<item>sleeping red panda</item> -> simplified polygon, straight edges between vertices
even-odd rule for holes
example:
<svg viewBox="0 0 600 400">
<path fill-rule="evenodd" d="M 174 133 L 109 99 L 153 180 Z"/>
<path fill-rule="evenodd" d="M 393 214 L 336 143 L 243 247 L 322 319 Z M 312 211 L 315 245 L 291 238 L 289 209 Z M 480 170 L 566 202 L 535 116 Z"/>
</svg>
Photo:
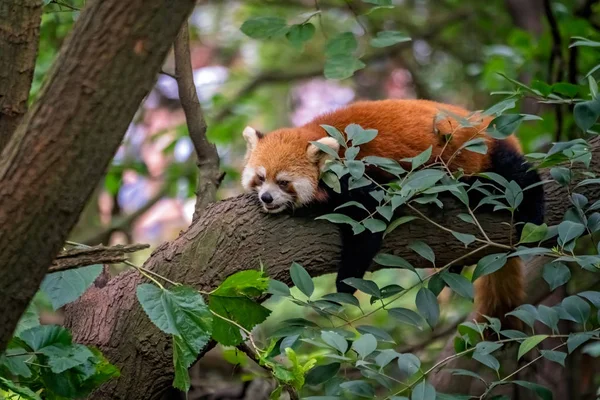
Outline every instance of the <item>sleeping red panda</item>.
<svg viewBox="0 0 600 400">
<path fill-rule="evenodd" d="M 450 117 L 439 120 L 437 116 L 443 109 L 463 118 L 471 114 L 459 107 L 422 100 L 385 100 L 358 102 L 319 117 L 300 127 L 279 129 L 265 136 L 248 126 L 242 134 L 247 142 L 246 164 L 242 176 L 244 189 L 256 192 L 264 210 L 270 213 L 278 213 L 287 209 L 304 206 L 316 202 L 326 202 L 334 207 L 351 200 L 358 201 L 370 210 L 377 206 L 373 197 L 368 194 L 372 187 L 352 190 L 342 190 L 342 194 L 337 194 L 319 181 L 321 171 L 326 161 L 331 157 L 310 142 L 317 141 L 335 150 L 343 157 L 344 150 L 334 138 L 328 136 L 321 125 L 332 125 L 342 133 L 347 125 L 355 123 L 366 129 L 375 129 L 379 132 L 373 141 L 361 145 L 357 159 L 367 156 L 377 156 L 397 160 L 413 157 L 432 146 L 431 163 L 440 156 L 446 162 L 457 151 L 449 166 L 452 171 L 462 169 L 466 176 L 482 172 L 495 172 L 509 181 L 513 180 L 523 188 L 541 180 L 525 161 L 518 140 L 512 135 L 504 140 L 497 140 L 484 133 L 485 129 L 493 117 L 480 118 L 478 126 L 457 128 L 460 124 Z M 525 295 L 520 257 L 511 257 L 503 268 L 476 281 L 476 308 L 479 314 L 498 318 L 507 323 L 504 315 L 523 302 Z M 340 227 L 342 236 L 342 258 L 336 281 L 338 292 L 352 293 L 356 290 L 342 281 L 350 277 L 362 278 L 381 246 L 382 234 L 365 231 L 356 236 L 346 224 Z M 542 224 L 544 209 L 544 192 L 540 185 L 525 192 L 525 197 L 515 215 L 516 222 Z M 488 150 L 486 154 L 459 150 L 461 145 L 474 137 L 484 137 Z M 360 220 L 367 215 L 356 207 L 349 207 L 355 210 L 354 220 Z M 452 133 L 452 139 L 446 144 L 442 135 Z M 386 183 L 387 176 L 377 176 L 378 183 Z M 519 236 L 523 224 L 516 224 Z"/>
</svg>

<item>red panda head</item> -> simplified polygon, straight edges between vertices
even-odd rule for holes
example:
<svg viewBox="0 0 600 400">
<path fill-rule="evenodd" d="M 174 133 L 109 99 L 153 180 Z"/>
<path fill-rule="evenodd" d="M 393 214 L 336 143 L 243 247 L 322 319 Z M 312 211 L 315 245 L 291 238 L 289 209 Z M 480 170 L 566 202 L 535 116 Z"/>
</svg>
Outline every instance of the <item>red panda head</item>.
<svg viewBox="0 0 600 400">
<path fill-rule="evenodd" d="M 246 163 L 242 176 L 242 185 L 246 190 L 256 192 L 265 211 L 272 213 L 277 213 L 286 209 L 305 205 L 313 201 L 318 195 L 318 185 L 320 173 L 325 161 L 331 157 L 314 145 L 309 142 L 314 139 L 338 152 L 339 146 L 336 140 L 330 137 L 317 137 L 321 134 L 305 128 L 290 128 L 277 130 L 265 136 L 251 127 L 246 127 L 242 132 L 247 144 Z"/>
</svg>

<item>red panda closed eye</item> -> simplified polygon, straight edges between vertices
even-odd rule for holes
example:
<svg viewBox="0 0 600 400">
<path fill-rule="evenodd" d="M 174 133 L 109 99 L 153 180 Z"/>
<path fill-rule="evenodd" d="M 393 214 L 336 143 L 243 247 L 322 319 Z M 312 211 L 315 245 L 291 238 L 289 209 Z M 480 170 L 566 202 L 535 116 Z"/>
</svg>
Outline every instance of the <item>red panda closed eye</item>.
<svg viewBox="0 0 600 400">
<path fill-rule="evenodd" d="M 523 188 L 539 181 L 537 173 L 529 171 L 517 139 L 513 136 L 501 141 L 488 136 L 484 131 L 493 118 L 488 116 L 470 119 L 474 126 L 461 126 L 453 117 L 437 118 L 444 110 L 461 118 L 469 117 L 471 113 L 459 107 L 422 100 L 385 100 L 358 102 L 319 117 L 300 127 L 278 129 L 264 136 L 248 126 L 243 133 L 247 146 L 246 163 L 242 176 L 242 183 L 245 189 L 256 192 L 265 211 L 274 213 L 324 200 L 333 206 L 342 204 L 350 198 L 366 205 L 374 201 L 369 195 L 359 198 L 351 191 L 338 196 L 319 184 L 320 169 L 331 156 L 309 142 L 316 141 L 343 155 L 344 150 L 336 140 L 328 136 L 321 125 L 332 125 L 342 133 L 349 124 L 357 124 L 366 129 L 375 129 L 379 132 L 372 141 L 361 145 L 357 160 L 366 156 L 377 156 L 397 160 L 413 157 L 432 147 L 431 163 L 440 156 L 453 171 L 460 169 L 466 173 L 495 172 L 510 181 L 514 180 Z M 522 302 L 524 294 L 520 259 L 514 257 L 498 272 L 478 279 L 476 301 L 479 313 L 504 319 L 504 314 Z M 381 234 L 372 234 L 367 231 L 355 236 L 348 227 L 341 227 L 343 240 L 342 259 L 337 281 L 338 291 L 355 292 L 342 281 L 349 277 L 362 277 L 381 245 Z M 539 186 L 524 193 L 526 197 L 516 212 L 516 222 L 543 223 L 543 189 Z M 482 138 L 488 149 L 486 154 L 459 150 L 464 143 L 475 138 Z M 447 144 L 443 136 L 451 134 L 452 138 Z M 386 177 L 382 175 L 380 183 L 385 183 Z"/>
</svg>

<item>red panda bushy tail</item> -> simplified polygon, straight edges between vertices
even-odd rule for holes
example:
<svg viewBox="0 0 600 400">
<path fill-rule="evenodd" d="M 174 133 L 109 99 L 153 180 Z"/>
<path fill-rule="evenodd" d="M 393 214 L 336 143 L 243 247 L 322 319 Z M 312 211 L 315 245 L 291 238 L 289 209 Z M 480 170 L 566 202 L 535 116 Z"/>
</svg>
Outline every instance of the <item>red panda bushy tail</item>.
<svg viewBox="0 0 600 400">
<path fill-rule="evenodd" d="M 517 318 L 510 316 L 506 317 L 505 314 L 511 311 L 523 303 L 525 298 L 525 292 L 523 270 L 523 266 L 519 257 L 511 257 L 501 269 L 491 274 L 481 277 L 475 281 L 475 300 L 476 310 L 478 314 L 477 320 L 481 322 L 488 322 L 482 315 L 498 318 L 502 324 L 502 329 L 521 329 L 521 323 Z"/>
</svg>

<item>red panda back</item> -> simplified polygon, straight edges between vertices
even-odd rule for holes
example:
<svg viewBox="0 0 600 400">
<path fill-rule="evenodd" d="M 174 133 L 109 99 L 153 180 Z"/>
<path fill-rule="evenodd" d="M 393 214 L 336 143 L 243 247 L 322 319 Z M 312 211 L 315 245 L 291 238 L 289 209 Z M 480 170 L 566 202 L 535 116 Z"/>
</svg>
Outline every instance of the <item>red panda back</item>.
<svg viewBox="0 0 600 400">
<path fill-rule="evenodd" d="M 335 111 L 318 117 L 304 126 L 316 135 L 308 140 L 313 140 L 326 134 L 319 125 L 325 124 L 334 126 L 342 132 L 347 125 L 354 123 L 361 125 L 365 129 L 378 129 L 378 135 L 374 140 L 361 146 L 360 157 L 372 155 L 398 160 L 417 155 L 432 146 L 432 162 L 441 153 L 445 143 L 443 135 L 452 133 L 452 139 L 443 152 L 442 158 L 447 161 L 466 141 L 483 136 L 488 146 L 488 154 L 481 154 L 468 151 L 464 151 L 455 157 L 450 165 L 452 169 L 462 168 L 469 174 L 485 170 L 489 165 L 489 153 L 495 141 L 484 132 L 492 117 L 487 117 L 482 121 L 480 117 L 474 116 L 470 121 L 476 126 L 458 128 L 459 123 L 451 117 L 436 120 L 436 116 L 446 110 L 461 117 L 466 117 L 471 113 L 463 108 L 424 100 L 382 100 L 357 102 Z M 520 147 L 514 137 L 509 137 L 510 145 L 520 152 Z"/>
</svg>

